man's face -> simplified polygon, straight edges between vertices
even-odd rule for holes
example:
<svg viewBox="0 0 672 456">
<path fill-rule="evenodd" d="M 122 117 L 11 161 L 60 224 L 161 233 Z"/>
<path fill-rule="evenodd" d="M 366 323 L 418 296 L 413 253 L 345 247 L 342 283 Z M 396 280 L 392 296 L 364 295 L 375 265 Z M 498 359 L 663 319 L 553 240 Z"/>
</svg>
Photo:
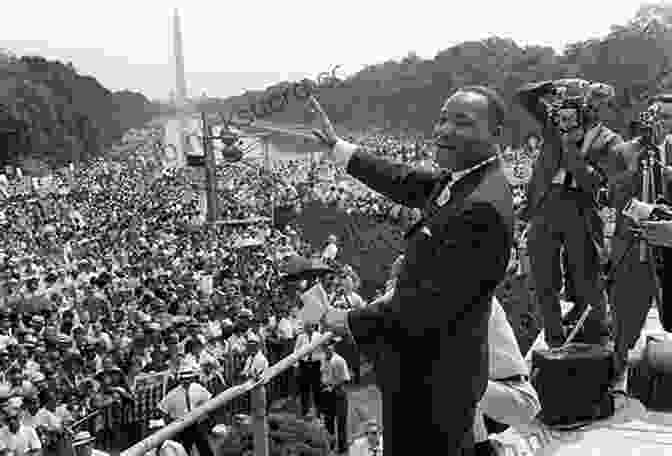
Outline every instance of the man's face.
<svg viewBox="0 0 672 456">
<path fill-rule="evenodd" d="M 434 136 L 436 147 L 436 159 L 440 166 L 446 168 L 454 168 L 460 164 L 466 163 L 477 160 L 484 150 L 494 144 L 493 129 L 491 124 L 488 104 L 488 100 L 485 96 L 472 92 L 465 92 L 459 91 L 447 99 L 441 110 L 440 117 L 434 129 Z"/>
</svg>

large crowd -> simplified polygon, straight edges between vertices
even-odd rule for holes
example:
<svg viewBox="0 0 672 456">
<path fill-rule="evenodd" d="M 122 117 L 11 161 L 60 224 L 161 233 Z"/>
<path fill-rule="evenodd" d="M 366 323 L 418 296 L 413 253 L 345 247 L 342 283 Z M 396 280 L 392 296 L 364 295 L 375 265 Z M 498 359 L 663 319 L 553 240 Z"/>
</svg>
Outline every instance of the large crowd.
<svg viewBox="0 0 672 456">
<path fill-rule="evenodd" d="M 292 351 L 303 326 L 297 317 L 299 305 L 298 293 L 282 279 L 283 262 L 294 255 L 323 260 L 336 271 L 327 282 L 329 297 L 356 296 L 359 279 L 355 270 L 340 261 L 338 241 L 333 235 L 322 245 L 308 245 L 295 227 L 274 227 L 268 218 L 272 204 L 301 210 L 302 205 L 314 200 L 396 223 L 410 223 L 421 214 L 402 207 L 346 177 L 343 170 L 305 160 L 280 160 L 269 170 L 245 162 L 218 168 L 220 223 L 204 228 L 193 169 L 163 169 L 155 146 L 160 130 L 133 132 L 133 142 L 113 159 L 99 159 L 54 173 L 45 189 L 25 184 L 26 177 L 8 168 L 3 178 L 6 190 L 0 204 L 0 398 L 4 417 L 35 429 L 45 448 L 58 452 L 61 437 L 78 426 L 84 426 L 104 441 L 109 431 L 155 415 L 138 404 L 136 381 L 150 373 L 164 372 L 170 388 L 185 365 L 198 370 L 204 383 L 219 391 L 252 375 L 253 367 L 278 360 Z M 423 140 L 373 134 L 362 143 L 378 154 L 429 168 L 436 167 Z M 341 306 L 365 305 L 361 299 L 337 299 Z M 240 359 L 232 371 L 230 358 Z"/>
</svg>

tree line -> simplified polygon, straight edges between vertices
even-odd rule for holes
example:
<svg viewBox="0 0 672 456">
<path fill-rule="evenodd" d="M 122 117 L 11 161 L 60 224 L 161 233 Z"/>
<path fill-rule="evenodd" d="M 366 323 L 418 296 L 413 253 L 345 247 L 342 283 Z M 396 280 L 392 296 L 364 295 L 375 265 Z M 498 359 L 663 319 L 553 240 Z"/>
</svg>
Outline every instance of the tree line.
<svg viewBox="0 0 672 456">
<path fill-rule="evenodd" d="M 93 77 L 79 74 L 71 63 L 67 64 L 37 56 L 17 57 L 8 51 L 0 51 L 0 165 L 24 165 L 29 173 L 36 162 L 45 168 L 88 159 L 100 154 L 108 147 L 120 139 L 129 128 L 142 126 L 156 114 L 157 108 L 141 93 L 129 91 L 111 91 L 104 87 Z"/>
<path fill-rule="evenodd" d="M 619 92 L 608 122 L 625 133 L 630 122 L 645 105 L 648 96 L 660 90 L 672 90 L 672 4 L 643 4 L 627 24 L 612 26 L 610 32 L 602 37 L 568 44 L 562 52 L 543 46 L 521 46 L 511 39 L 492 37 L 478 41 L 465 42 L 441 51 L 433 59 L 422 59 L 412 52 L 400 61 L 389 61 L 368 66 L 339 84 L 319 89 L 319 98 L 334 121 L 344 128 L 355 130 L 370 127 L 397 132 L 429 134 L 445 96 L 457 87 L 473 84 L 486 84 L 497 88 L 507 100 L 512 101 L 515 90 L 526 82 L 573 77 L 580 77 L 612 84 Z M 207 112 L 222 112 L 226 116 L 259 101 L 275 90 L 292 84 L 285 81 L 261 91 L 247 92 L 239 96 L 219 100 L 209 99 L 199 107 Z M 506 140 L 508 144 L 520 144 L 529 133 L 538 131 L 539 126 L 519 107 L 512 104 Z M 302 123 L 311 121 L 301 102 L 294 101 L 286 104 L 282 110 L 263 117 L 279 123 Z"/>
</svg>

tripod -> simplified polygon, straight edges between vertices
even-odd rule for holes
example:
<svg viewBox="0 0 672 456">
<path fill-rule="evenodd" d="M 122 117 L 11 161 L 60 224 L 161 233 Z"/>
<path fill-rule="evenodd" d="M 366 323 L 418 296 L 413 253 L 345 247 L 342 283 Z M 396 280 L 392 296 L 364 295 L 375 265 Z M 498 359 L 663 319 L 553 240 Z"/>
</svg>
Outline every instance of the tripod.
<svg viewBox="0 0 672 456">
<path fill-rule="evenodd" d="M 657 252 L 655 248 L 649 244 L 642 238 L 641 231 L 634 229 L 629 230 L 634 234 L 620 258 L 613 264 L 607 273 L 606 284 L 607 290 L 611 289 L 617 270 L 623 266 L 623 262 L 628 256 L 634 247 L 639 249 L 639 261 L 647 264 L 653 280 L 654 291 L 653 295 L 659 312 L 662 312 L 662 290 L 657 269 Z M 659 153 L 657 147 L 647 141 L 644 147 L 646 148 L 640 157 L 641 181 L 641 201 L 648 204 L 654 204 L 661 195 L 656 195 L 656 185 L 655 166 L 660 163 L 656 156 Z"/>
</svg>

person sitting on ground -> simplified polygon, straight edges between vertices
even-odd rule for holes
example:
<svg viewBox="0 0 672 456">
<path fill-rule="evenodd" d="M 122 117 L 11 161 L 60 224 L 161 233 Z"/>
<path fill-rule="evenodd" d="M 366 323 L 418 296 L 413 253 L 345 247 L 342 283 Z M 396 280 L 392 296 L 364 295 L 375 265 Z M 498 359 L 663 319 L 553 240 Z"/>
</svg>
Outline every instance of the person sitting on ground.
<svg viewBox="0 0 672 456">
<path fill-rule="evenodd" d="M 541 409 L 541 405 L 537 392 L 530 382 L 529 377 L 529 369 L 520 349 L 513 330 L 497 297 L 493 296 L 492 301 L 492 309 L 488 327 L 489 355 L 489 381 L 485 392 L 478 405 L 474 421 L 474 429 L 477 454 L 489 454 L 483 449 L 492 447 L 485 424 L 485 416 L 496 422 L 517 428 L 525 427 L 533 423 Z"/>
</svg>

